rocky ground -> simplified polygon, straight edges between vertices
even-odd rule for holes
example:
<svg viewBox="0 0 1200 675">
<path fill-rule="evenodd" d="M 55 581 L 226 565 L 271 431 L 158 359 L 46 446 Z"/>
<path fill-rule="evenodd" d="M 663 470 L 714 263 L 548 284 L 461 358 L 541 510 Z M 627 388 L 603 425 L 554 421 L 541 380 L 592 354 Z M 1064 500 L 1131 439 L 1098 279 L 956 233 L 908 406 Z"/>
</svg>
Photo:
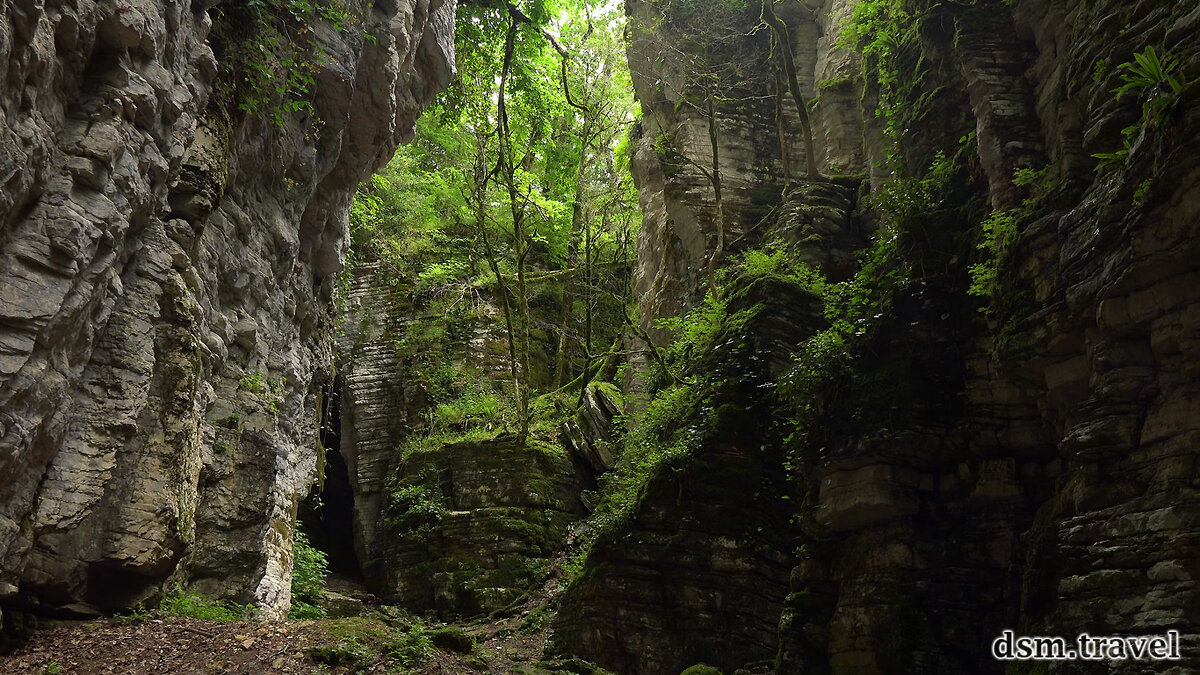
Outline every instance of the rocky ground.
<svg viewBox="0 0 1200 675">
<path fill-rule="evenodd" d="M 63 621 L 44 624 L 24 647 L 0 658 L 0 672 L 16 675 L 164 675 L 214 675 L 218 674 L 293 675 L 312 673 L 397 673 L 420 674 L 481 673 L 539 675 L 558 673 L 600 675 L 604 672 L 579 661 L 541 661 L 554 599 L 560 589 L 558 579 L 552 578 L 522 604 L 489 617 L 449 624 L 425 622 L 392 607 L 372 604 L 369 596 L 362 616 L 310 621 L 213 621 L 151 613 L 87 621 Z"/>
</svg>

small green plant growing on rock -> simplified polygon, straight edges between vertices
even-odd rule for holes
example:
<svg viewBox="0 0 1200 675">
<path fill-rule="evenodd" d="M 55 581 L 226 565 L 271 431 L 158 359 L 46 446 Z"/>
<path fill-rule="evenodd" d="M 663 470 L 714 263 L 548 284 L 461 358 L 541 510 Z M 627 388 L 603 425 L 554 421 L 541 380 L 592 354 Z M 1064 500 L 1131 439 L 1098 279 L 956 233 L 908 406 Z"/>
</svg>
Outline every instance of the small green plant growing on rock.
<svg viewBox="0 0 1200 675">
<path fill-rule="evenodd" d="M 224 84 L 227 95 L 235 95 L 236 108 L 255 118 L 264 119 L 281 128 L 290 114 L 297 113 L 315 114 L 312 93 L 320 67 L 332 63 L 333 59 L 316 39 L 312 26 L 324 22 L 339 32 L 362 21 L 344 0 L 244 0 L 228 4 L 230 29 L 241 36 L 231 41 L 227 59 L 232 74 L 231 82 Z M 372 43 L 375 39 L 364 31 L 364 38 Z"/>
<path fill-rule="evenodd" d="M 239 387 L 253 394 L 260 394 L 267 390 L 267 385 L 266 380 L 262 373 L 258 372 L 253 372 L 242 377 L 239 383 Z"/>
<path fill-rule="evenodd" d="M 428 534 L 447 512 L 440 491 L 421 484 L 395 484 L 388 491 L 389 500 L 385 517 L 385 525 L 393 532 L 410 534 L 420 537 Z"/>
<path fill-rule="evenodd" d="M 284 382 L 282 378 L 274 382 L 269 382 L 265 376 L 260 372 L 255 371 L 242 377 L 239 383 L 239 388 L 257 396 L 268 412 L 275 416 L 279 413 L 284 399 Z"/>
<path fill-rule="evenodd" d="M 152 617 L 152 612 L 146 609 L 144 603 L 139 602 L 134 608 L 127 613 L 121 614 L 121 613 L 114 615 L 114 621 L 119 625 L 140 625 Z"/>
<path fill-rule="evenodd" d="M 984 259 L 970 267 L 972 283 L 968 291 L 969 294 L 991 299 L 998 288 L 998 268 L 1001 260 L 1008 248 L 1016 238 L 1018 220 L 1011 211 L 995 211 L 981 223 L 982 234 L 978 247 L 984 253 Z M 984 307 L 981 311 L 987 312 L 990 308 Z"/>
<path fill-rule="evenodd" d="M 1100 160 L 1097 171 L 1125 161 L 1129 154 L 1137 137 L 1149 129 L 1161 126 L 1169 119 L 1186 89 L 1186 80 L 1177 72 L 1182 58 L 1167 51 L 1160 56 L 1152 46 L 1147 46 L 1143 51 L 1134 54 L 1134 59 L 1118 66 L 1122 79 L 1122 84 L 1113 90 L 1118 100 L 1130 93 L 1142 95 L 1142 113 L 1138 122 L 1122 129 L 1122 148 L 1113 152 L 1096 153 L 1092 156 Z"/>
</svg>

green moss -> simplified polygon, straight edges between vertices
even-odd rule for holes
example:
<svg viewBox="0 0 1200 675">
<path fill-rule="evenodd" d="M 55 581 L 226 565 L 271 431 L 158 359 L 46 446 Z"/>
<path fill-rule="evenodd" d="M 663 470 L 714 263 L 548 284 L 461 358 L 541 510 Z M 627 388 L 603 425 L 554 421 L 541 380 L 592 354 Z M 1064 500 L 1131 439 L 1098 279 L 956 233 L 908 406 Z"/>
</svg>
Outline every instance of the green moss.
<svg viewBox="0 0 1200 675">
<path fill-rule="evenodd" d="M 818 81 L 818 90 L 822 93 L 829 90 L 854 86 L 855 78 L 847 76 L 826 79 Z"/>
<path fill-rule="evenodd" d="M 438 648 L 462 654 L 470 654 L 474 648 L 474 639 L 461 628 L 452 626 L 430 630 L 429 636 L 433 645 Z"/>
<path fill-rule="evenodd" d="M 553 608 L 548 605 L 543 605 L 533 609 L 522 619 L 519 630 L 521 633 L 530 634 L 534 634 L 543 630 L 554 615 Z"/>
<path fill-rule="evenodd" d="M 305 650 L 306 655 L 317 662 L 331 666 L 347 668 L 352 672 L 360 672 L 369 667 L 380 665 L 386 667 L 413 667 L 428 659 L 432 654 L 432 644 L 427 627 L 420 620 L 413 620 L 405 627 L 395 627 L 378 620 L 358 617 L 320 622 L 319 627 L 320 635 L 318 643 Z"/>
</svg>

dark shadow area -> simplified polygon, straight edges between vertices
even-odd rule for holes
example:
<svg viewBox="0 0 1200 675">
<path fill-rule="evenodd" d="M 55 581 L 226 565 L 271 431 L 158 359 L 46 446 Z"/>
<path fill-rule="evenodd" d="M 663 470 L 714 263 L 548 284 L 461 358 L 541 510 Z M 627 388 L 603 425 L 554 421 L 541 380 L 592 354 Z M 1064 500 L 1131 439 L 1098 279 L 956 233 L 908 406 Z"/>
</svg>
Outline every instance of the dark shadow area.
<svg viewBox="0 0 1200 675">
<path fill-rule="evenodd" d="M 325 451 L 324 481 L 319 491 L 315 490 L 300 504 L 298 519 L 311 544 L 327 554 L 330 573 L 358 579 L 361 575 L 355 550 L 353 533 L 354 497 L 349 478 L 348 466 L 340 453 L 341 416 L 339 395 L 340 379 L 323 388 L 323 409 L 320 439 Z"/>
</svg>

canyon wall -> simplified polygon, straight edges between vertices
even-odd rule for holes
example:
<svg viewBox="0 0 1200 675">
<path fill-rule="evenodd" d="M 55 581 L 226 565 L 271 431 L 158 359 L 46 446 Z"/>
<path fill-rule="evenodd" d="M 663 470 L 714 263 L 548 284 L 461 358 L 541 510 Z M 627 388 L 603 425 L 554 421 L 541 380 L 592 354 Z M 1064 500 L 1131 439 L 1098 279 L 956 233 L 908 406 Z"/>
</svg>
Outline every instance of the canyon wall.
<svg viewBox="0 0 1200 675">
<path fill-rule="evenodd" d="M 349 2 L 317 14 L 306 3 L 162 2 L 136 0 L 54 1 L 4 4 L 0 15 L 0 288 L 0 602 L 5 608 L 74 615 L 129 608 L 177 582 L 211 595 L 256 605 L 267 618 L 283 616 L 289 606 L 292 532 L 296 506 L 316 477 L 322 384 L 329 378 L 333 333 L 329 299 L 344 257 L 348 206 L 358 183 L 410 136 L 419 111 L 453 76 L 454 2 L 450 1 Z"/>
<path fill-rule="evenodd" d="M 846 336 L 849 366 L 799 404 L 812 412 L 799 453 L 788 454 L 769 425 L 794 413 L 768 389 L 826 320 L 803 292 L 771 311 L 777 321 L 741 323 L 722 357 L 751 365 L 695 396 L 720 413 L 690 441 L 686 456 L 648 479 L 631 518 L 593 547 L 582 574 L 563 597 L 551 648 L 625 673 L 674 673 L 702 661 L 729 671 L 796 673 L 1005 672 L 989 648 L 1004 628 L 1041 636 L 1182 634 L 1185 659 L 1148 665 L 1151 670 L 1181 672 L 1200 667 L 1200 588 L 1197 351 L 1200 102 L 1200 9 L 1193 3 L 1015 0 L 952 5 L 912 1 L 878 4 L 908 13 L 885 55 L 865 58 L 836 46 L 854 3 L 834 0 L 787 17 L 804 94 L 810 98 L 820 181 L 806 181 L 793 116 L 779 117 L 770 87 L 716 107 L 727 216 L 725 259 L 772 238 L 835 281 L 852 277 L 858 261 L 883 261 L 879 310 Z M 631 66 L 644 114 L 635 164 L 646 220 L 640 235 L 636 285 L 643 326 L 664 345 L 671 337 L 655 321 L 699 307 L 717 238 L 711 147 L 698 91 L 679 86 L 689 36 L 663 33 L 665 3 L 631 2 Z M 1115 95 L 1127 63 L 1149 46 L 1179 59 L 1173 70 L 1187 85 Z M 753 72 L 771 70 L 755 4 L 737 48 Z M 788 285 L 751 301 L 735 267 L 726 293 L 732 310 L 778 302 L 797 288 Z M 1146 672 L 1147 662 L 1059 663 L 1057 672 Z M 997 252 L 995 285 L 982 298 L 970 292 L 984 248 Z M 990 214 L 1014 218 L 1009 244 L 989 246 L 980 225 Z M 867 242 L 883 220 L 891 221 L 890 258 L 867 255 Z M 1158 92 L 1173 101 L 1164 120 L 1145 122 L 1141 103 Z M 896 69 L 886 92 L 878 82 L 881 67 Z M 889 131 L 877 112 L 888 107 L 896 125 Z M 1118 156 L 1101 166 L 1099 152 Z"/>
</svg>

